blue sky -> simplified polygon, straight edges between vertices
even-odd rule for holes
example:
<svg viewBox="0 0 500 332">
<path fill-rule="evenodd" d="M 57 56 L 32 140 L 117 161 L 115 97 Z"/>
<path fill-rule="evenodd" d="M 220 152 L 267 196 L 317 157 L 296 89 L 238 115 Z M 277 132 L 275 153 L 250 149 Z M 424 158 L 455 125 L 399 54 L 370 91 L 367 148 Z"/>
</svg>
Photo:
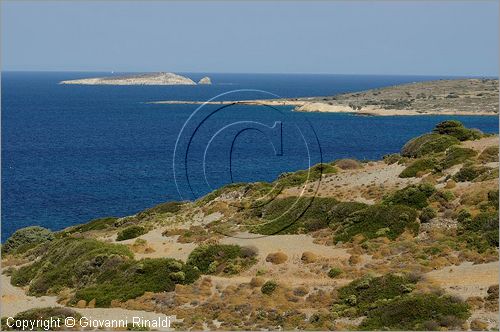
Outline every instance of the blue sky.
<svg viewBox="0 0 500 332">
<path fill-rule="evenodd" d="M 371 2 L 367 1 L 275 2 L 215 2 L 123 1 L 97 2 L 43 1 L 29 2 L 2 1 L 2 70 L 144 71 L 288 73 L 387 74 L 458 75 L 498 75 L 499 40 L 498 29 L 499 1 L 477 1 L 401 1 Z"/>
</svg>

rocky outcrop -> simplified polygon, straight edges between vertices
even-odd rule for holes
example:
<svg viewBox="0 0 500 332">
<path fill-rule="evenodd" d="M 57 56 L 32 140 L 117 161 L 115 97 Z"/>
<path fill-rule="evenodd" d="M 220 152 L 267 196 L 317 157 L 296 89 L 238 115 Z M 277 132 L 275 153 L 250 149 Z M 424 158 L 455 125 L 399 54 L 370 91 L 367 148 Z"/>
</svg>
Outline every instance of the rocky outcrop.
<svg viewBox="0 0 500 332">
<path fill-rule="evenodd" d="M 198 84 L 203 84 L 208 85 L 212 84 L 210 77 L 207 76 L 203 77 L 203 78 L 199 80 Z"/>
<path fill-rule="evenodd" d="M 161 72 L 159 73 L 154 73 L 131 75 L 124 76 L 106 77 L 91 78 L 72 80 L 61 81 L 60 84 L 68 84 L 91 85 L 197 85 L 194 81 L 187 77 L 186 77 L 172 73 Z"/>
</svg>

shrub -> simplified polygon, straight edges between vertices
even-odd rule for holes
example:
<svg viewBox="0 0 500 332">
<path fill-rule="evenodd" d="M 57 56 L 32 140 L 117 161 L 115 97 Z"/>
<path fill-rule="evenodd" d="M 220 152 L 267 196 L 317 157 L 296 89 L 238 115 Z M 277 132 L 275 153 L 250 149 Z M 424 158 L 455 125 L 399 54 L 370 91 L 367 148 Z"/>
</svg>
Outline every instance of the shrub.
<svg viewBox="0 0 500 332">
<path fill-rule="evenodd" d="M 328 276 L 333 279 L 339 276 L 343 273 L 343 270 L 337 267 L 332 267 L 328 272 Z"/>
<path fill-rule="evenodd" d="M 2 247 L 2 253 L 7 254 L 22 253 L 33 247 L 46 241 L 50 241 L 54 238 L 54 234 L 49 230 L 45 228 L 37 226 L 29 226 L 31 227 L 22 228 L 13 233 L 10 238 L 8 238 Z"/>
<path fill-rule="evenodd" d="M 412 291 L 417 280 L 409 275 L 403 275 L 387 274 L 376 278 L 364 277 L 353 281 L 347 285 L 340 288 L 338 292 L 339 296 L 339 301 L 357 307 L 361 313 L 362 312 L 372 307 L 376 307 L 378 301 L 386 301 L 403 295 Z M 356 300 L 354 304 L 351 302 L 354 297 Z"/>
<path fill-rule="evenodd" d="M 150 208 L 138 213 L 137 216 L 140 220 L 148 216 L 156 214 L 175 213 L 179 211 L 185 203 L 181 202 L 174 201 L 172 202 L 168 202 L 157 205 L 151 208 Z"/>
<path fill-rule="evenodd" d="M 121 241 L 130 239 L 135 238 L 142 235 L 146 233 L 146 229 L 144 227 L 135 225 L 134 226 L 130 226 L 124 229 L 117 234 L 117 238 L 116 239 L 117 241 Z"/>
<path fill-rule="evenodd" d="M 24 266 L 12 274 L 11 283 L 16 286 L 29 286 L 29 294 L 36 296 L 57 293 L 63 289 L 68 288 L 74 290 L 73 304 L 82 299 L 88 301 L 96 299 L 96 307 L 108 307 L 112 300 L 123 301 L 137 297 L 148 291 L 156 292 L 173 290 L 175 283 L 181 280 L 170 280 L 170 273 L 182 271 L 184 275 L 183 283 L 193 283 L 198 277 L 200 273 L 192 267 L 172 259 L 162 258 L 137 261 L 133 260 L 133 255 L 126 246 L 102 242 L 92 239 L 74 238 L 69 237 L 52 241 L 46 250 L 39 259 L 30 265 Z"/>
<path fill-rule="evenodd" d="M 419 228 L 419 224 L 416 220 L 416 211 L 412 208 L 402 205 L 393 205 L 375 204 L 352 214 L 348 221 L 337 230 L 335 237 L 335 241 L 349 241 L 355 236 L 360 234 L 366 239 L 376 238 L 382 235 L 387 237 L 393 240 L 406 230 L 416 234 Z M 380 234 L 380 229 L 384 229 L 384 234 Z"/>
<path fill-rule="evenodd" d="M 286 233 L 290 234 L 296 233 L 303 229 L 307 232 L 311 232 L 320 229 L 328 227 L 330 214 L 330 210 L 338 203 L 337 199 L 325 197 L 292 197 L 294 196 L 281 199 L 276 199 L 265 206 L 256 209 L 252 209 L 251 213 L 255 216 L 265 219 L 270 220 L 270 222 L 261 224 L 251 231 L 261 234 L 278 234 Z"/>
<path fill-rule="evenodd" d="M 416 158 L 424 156 L 433 153 L 442 152 L 451 146 L 455 145 L 460 143 L 458 139 L 454 137 L 447 135 L 443 135 L 433 133 L 422 135 L 411 140 L 404 145 L 401 151 L 401 155 L 405 157 L 409 157 Z"/>
<path fill-rule="evenodd" d="M 301 257 L 301 261 L 306 264 L 313 263 L 317 261 L 318 259 L 317 255 L 312 252 L 306 251 L 305 253 L 304 251 Z"/>
<path fill-rule="evenodd" d="M 304 184 L 307 182 L 312 182 L 320 179 L 322 174 L 333 174 L 337 172 L 337 169 L 333 166 L 328 164 L 322 163 L 313 166 L 307 170 L 300 170 L 295 172 L 289 173 L 285 173 L 279 176 L 279 177 L 276 181 L 276 183 L 284 188 L 299 186 Z"/>
<path fill-rule="evenodd" d="M 270 262 L 273 264 L 277 265 L 282 264 L 287 261 L 288 257 L 285 253 L 281 252 L 278 252 L 274 253 L 270 253 L 266 258 L 266 262 Z"/>
<path fill-rule="evenodd" d="M 490 168 L 481 166 L 463 166 L 453 177 L 454 180 L 458 182 L 472 181 L 481 175 L 493 169 Z"/>
<path fill-rule="evenodd" d="M 92 220 L 90 222 L 72 227 L 71 227 L 65 232 L 70 233 L 83 232 L 108 229 L 113 227 L 118 218 L 114 217 L 106 217 L 104 218 L 100 218 Z"/>
<path fill-rule="evenodd" d="M 499 160 L 499 147 L 497 146 L 490 146 L 486 148 L 485 148 L 481 154 L 479 155 L 478 160 L 483 163 L 494 162 L 498 162 Z"/>
<path fill-rule="evenodd" d="M 277 289 L 278 285 L 275 281 L 271 280 L 269 280 L 263 284 L 261 288 L 261 292 L 266 295 L 270 295 Z"/>
<path fill-rule="evenodd" d="M 369 205 L 363 203 L 357 202 L 340 202 L 331 209 L 329 213 L 330 215 L 328 219 L 329 221 L 329 226 L 332 228 L 336 228 L 341 225 L 355 212 L 364 209 Z"/>
<path fill-rule="evenodd" d="M 439 296 L 435 294 L 416 294 L 414 295 L 401 297 L 380 305 L 372 310 L 368 311 L 367 316 L 358 327 L 363 330 L 424 330 L 428 329 L 433 330 L 439 330 L 444 327 L 451 330 L 458 329 L 470 315 L 467 304 L 458 299 L 447 296 Z"/>
<path fill-rule="evenodd" d="M 469 148 L 451 147 L 446 152 L 445 157 L 440 164 L 442 169 L 446 169 L 450 167 L 455 165 L 460 164 L 472 158 L 477 155 L 477 152 Z"/>
<path fill-rule="evenodd" d="M 437 216 L 437 214 L 435 210 L 433 208 L 429 207 L 424 207 L 426 208 L 423 208 L 420 214 L 419 218 L 422 223 L 426 223 L 430 221 Z"/>
<path fill-rule="evenodd" d="M 391 195 L 384 198 L 384 204 L 397 204 L 406 205 L 418 209 L 422 209 L 428 205 L 428 198 L 435 192 L 435 188 L 429 184 L 420 184 L 416 185 L 411 185 L 397 191 Z"/>
<path fill-rule="evenodd" d="M 415 161 L 408 166 L 400 173 L 399 177 L 403 178 L 416 177 L 418 173 L 429 171 L 433 170 L 437 164 L 437 163 L 436 159 L 432 158 L 423 158 Z"/>
<path fill-rule="evenodd" d="M 490 248 L 498 248 L 499 244 L 499 214 L 497 210 L 492 212 L 482 212 L 473 218 L 465 217 L 460 220 L 459 234 L 463 240 L 465 240 L 468 246 L 482 252 Z"/>
<path fill-rule="evenodd" d="M 256 263 L 255 252 L 251 253 L 248 251 L 243 250 L 243 248 L 237 245 L 232 245 L 215 244 L 211 245 L 202 245 L 194 249 L 188 257 L 187 264 L 197 268 L 201 273 L 210 274 L 233 274 L 245 269 Z"/>
<path fill-rule="evenodd" d="M 472 129 L 465 128 L 461 122 L 454 120 L 448 120 L 442 122 L 437 125 L 433 131 L 440 134 L 453 136 L 454 137 L 461 141 L 477 139 L 481 138 L 484 135 L 480 131 Z"/>
<path fill-rule="evenodd" d="M 391 154 L 383 156 L 383 160 L 386 164 L 390 165 L 399 162 L 401 159 L 401 155 L 397 153 L 393 153 L 395 154 Z"/>
<path fill-rule="evenodd" d="M 361 168 L 361 164 L 359 161 L 352 159 L 341 159 L 336 161 L 335 161 L 334 165 L 343 170 L 349 170 Z"/>
</svg>

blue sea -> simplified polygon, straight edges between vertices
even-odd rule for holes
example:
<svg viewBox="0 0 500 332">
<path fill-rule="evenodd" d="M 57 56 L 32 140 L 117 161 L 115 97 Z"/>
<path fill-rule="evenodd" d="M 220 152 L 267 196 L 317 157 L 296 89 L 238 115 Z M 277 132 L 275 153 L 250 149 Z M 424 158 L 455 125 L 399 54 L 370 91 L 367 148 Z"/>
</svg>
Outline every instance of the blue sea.
<svg viewBox="0 0 500 332">
<path fill-rule="evenodd" d="M 2 203 L 2 241 L 22 226 L 39 225 L 55 230 L 101 217 L 129 215 L 164 201 L 194 199 L 228 182 L 271 181 L 284 172 L 305 168 L 317 162 L 349 157 L 367 160 L 380 158 L 386 154 L 398 152 L 407 140 L 430 130 L 440 121 L 452 118 L 462 121 L 465 125 L 492 133 L 498 133 L 498 118 L 461 116 L 374 117 L 337 114 L 292 112 L 292 107 L 192 105 L 151 104 L 147 102 L 162 100 L 182 100 L 203 101 L 219 96 L 216 100 L 257 99 L 269 98 L 275 95 L 284 97 L 321 96 L 439 78 L 437 77 L 407 76 L 226 74 L 184 74 L 196 80 L 206 75 L 211 77 L 214 84 L 209 86 L 93 86 L 57 85 L 60 80 L 111 75 L 107 73 L 46 72 L 4 72 L 2 76 Z"/>
</svg>

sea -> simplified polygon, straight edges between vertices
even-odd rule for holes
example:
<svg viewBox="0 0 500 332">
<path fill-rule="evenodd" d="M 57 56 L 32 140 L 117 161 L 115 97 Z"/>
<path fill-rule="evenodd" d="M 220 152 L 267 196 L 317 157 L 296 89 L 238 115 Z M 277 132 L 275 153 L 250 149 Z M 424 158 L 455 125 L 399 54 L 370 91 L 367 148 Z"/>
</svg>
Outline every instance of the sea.
<svg viewBox="0 0 500 332">
<path fill-rule="evenodd" d="M 166 100 L 207 101 L 323 96 L 447 77 L 409 76 L 182 73 L 196 81 L 206 75 L 212 79 L 213 85 L 179 86 L 103 86 L 59 85 L 59 81 L 89 77 L 119 75 L 124 73 L 72 72 L 3 72 L 1 88 L 1 158 L 1 212 L 2 242 L 18 229 L 33 224 L 56 230 L 104 216 L 127 216 L 162 202 L 178 200 L 193 200 L 225 184 L 233 182 L 271 181 L 283 173 L 307 168 L 313 164 L 344 158 L 375 160 L 387 154 L 399 152 L 406 141 L 431 130 L 440 120 L 453 119 L 461 121 L 467 126 L 491 133 L 498 133 L 498 116 L 395 116 L 377 117 L 346 114 L 293 112 L 293 106 L 236 105 L 156 104 L 150 102 Z"/>
</svg>

